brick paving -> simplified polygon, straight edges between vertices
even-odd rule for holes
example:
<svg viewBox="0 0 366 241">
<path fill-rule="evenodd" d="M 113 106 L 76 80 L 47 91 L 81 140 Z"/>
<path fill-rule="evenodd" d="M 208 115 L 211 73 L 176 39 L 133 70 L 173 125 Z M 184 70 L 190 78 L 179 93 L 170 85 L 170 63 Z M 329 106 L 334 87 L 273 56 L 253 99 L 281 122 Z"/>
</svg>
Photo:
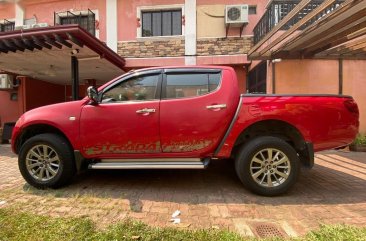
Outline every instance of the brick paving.
<svg viewBox="0 0 366 241">
<path fill-rule="evenodd" d="M 0 201 L 6 201 L 1 207 L 10 207 L 16 210 L 54 216 L 89 217 L 102 228 L 112 223 L 128 218 L 139 220 L 154 226 L 175 226 L 185 228 L 213 228 L 230 229 L 244 235 L 256 235 L 254 227 L 263 224 L 273 224 L 291 236 L 300 236 L 311 230 L 318 228 L 320 224 L 331 224 L 342 223 L 362 226 L 366 226 L 366 153 L 360 153 L 341 151 L 332 151 L 322 152 L 316 155 L 316 164 L 312 170 L 303 169 L 298 182 L 290 192 L 282 196 L 269 198 L 255 195 L 246 190 L 235 175 L 232 161 L 215 161 L 205 170 L 140 170 L 88 171 L 76 177 L 70 186 L 55 190 L 38 190 L 31 187 L 24 181 L 18 170 L 16 157 L 10 150 L 10 145 L 0 145 Z M 172 213 L 177 209 L 181 211 L 181 224 L 175 225 L 169 221 Z"/>
</svg>

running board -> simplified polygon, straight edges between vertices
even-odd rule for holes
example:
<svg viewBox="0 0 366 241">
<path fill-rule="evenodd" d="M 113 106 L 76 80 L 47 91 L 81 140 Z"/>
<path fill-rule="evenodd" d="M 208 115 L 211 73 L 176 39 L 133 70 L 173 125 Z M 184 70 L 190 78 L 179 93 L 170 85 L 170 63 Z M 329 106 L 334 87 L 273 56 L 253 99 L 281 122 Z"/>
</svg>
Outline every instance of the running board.
<svg viewBox="0 0 366 241">
<path fill-rule="evenodd" d="M 89 164 L 89 169 L 203 169 L 207 167 L 209 163 L 210 159 L 208 158 L 203 160 L 199 159 L 189 158 L 188 161 L 182 161 L 182 158 L 180 158 L 179 161 L 173 161 L 165 159 L 161 160 L 162 159 L 145 159 L 142 161 L 139 159 L 132 161 L 134 159 L 120 159 L 118 163 L 115 158 L 112 162 L 105 159 L 100 162 L 94 163 Z"/>
</svg>

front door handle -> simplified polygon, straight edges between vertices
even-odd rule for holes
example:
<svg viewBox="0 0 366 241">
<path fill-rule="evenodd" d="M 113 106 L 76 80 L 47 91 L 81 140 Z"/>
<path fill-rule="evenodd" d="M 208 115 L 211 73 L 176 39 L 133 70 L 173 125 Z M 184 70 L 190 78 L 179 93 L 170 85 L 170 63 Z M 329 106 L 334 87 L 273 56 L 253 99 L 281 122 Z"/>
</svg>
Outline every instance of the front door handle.
<svg viewBox="0 0 366 241">
<path fill-rule="evenodd" d="M 135 112 L 138 114 L 144 114 L 155 113 L 156 111 L 156 109 L 150 108 L 152 109 L 148 108 L 143 108 L 145 109 L 140 109 Z"/>
<path fill-rule="evenodd" d="M 215 105 L 210 105 L 206 106 L 207 109 L 212 110 L 216 110 L 225 109 L 227 107 L 226 104 L 217 104 Z"/>
</svg>

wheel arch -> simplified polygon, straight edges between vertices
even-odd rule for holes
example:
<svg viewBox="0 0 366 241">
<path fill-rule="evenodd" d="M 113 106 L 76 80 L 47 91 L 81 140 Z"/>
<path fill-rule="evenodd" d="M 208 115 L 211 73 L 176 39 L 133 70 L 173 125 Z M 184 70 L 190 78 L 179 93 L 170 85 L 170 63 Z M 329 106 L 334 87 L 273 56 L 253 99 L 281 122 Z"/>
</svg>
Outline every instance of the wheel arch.
<svg viewBox="0 0 366 241">
<path fill-rule="evenodd" d="M 261 136 L 272 136 L 280 138 L 285 141 L 289 143 L 300 154 L 306 147 L 306 143 L 305 139 L 299 130 L 294 126 L 287 122 L 281 120 L 271 119 L 268 120 L 263 120 L 252 124 L 246 128 L 240 133 L 235 142 L 234 146 L 232 150 L 231 156 L 235 156 L 236 153 L 240 147 L 240 146 L 244 145 L 249 141 L 256 137 Z"/>
<path fill-rule="evenodd" d="M 16 140 L 15 147 L 15 151 L 18 155 L 20 149 L 25 142 L 32 137 L 40 134 L 44 134 L 49 133 L 56 134 L 64 138 L 68 143 L 71 149 L 73 146 L 69 138 L 58 128 L 52 125 L 48 124 L 34 124 L 26 127 L 22 130 L 22 132 Z"/>
</svg>

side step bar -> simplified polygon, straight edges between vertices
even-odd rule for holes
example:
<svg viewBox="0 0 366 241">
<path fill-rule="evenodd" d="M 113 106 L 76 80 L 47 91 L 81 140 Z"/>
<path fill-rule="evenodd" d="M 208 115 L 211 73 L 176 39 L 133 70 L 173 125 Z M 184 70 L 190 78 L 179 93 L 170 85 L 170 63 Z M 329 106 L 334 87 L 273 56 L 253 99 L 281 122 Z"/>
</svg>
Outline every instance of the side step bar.
<svg viewBox="0 0 366 241">
<path fill-rule="evenodd" d="M 186 158 L 190 161 L 182 161 L 182 158 L 180 158 L 179 161 L 171 161 L 175 159 L 169 159 L 169 161 L 166 159 L 144 159 L 144 162 L 139 159 L 134 160 L 132 159 L 122 159 L 118 161 L 115 159 L 112 161 L 108 161 L 108 159 L 105 159 L 100 162 L 94 163 L 89 164 L 89 169 L 205 169 L 208 165 L 210 160 L 209 158 L 201 160 L 200 159 L 196 159 L 190 158 Z"/>
</svg>

